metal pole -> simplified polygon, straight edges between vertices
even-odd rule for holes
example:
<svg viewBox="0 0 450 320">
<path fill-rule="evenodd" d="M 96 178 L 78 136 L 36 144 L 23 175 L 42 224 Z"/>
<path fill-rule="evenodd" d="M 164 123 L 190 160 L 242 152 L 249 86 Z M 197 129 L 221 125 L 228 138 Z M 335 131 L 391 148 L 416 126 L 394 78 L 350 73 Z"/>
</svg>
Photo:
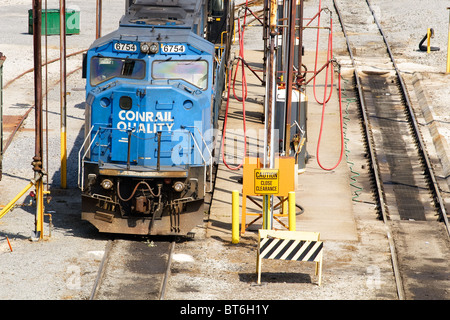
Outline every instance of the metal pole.
<svg viewBox="0 0 450 320">
<path fill-rule="evenodd" d="M 275 44 L 277 33 L 276 27 L 277 25 L 277 4 L 276 0 L 270 0 L 269 39 L 269 49 L 267 74 L 269 79 L 266 83 L 266 100 L 265 98 L 267 112 L 265 115 L 265 135 L 264 168 L 274 168 L 274 134 L 273 130 L 274 120 L 274 110 L 276 81 L 276 77 L 275 58 L 276 60 Z M 273 201 L 270 201 L 269 195 L 263 195 L 263 229 L 272 229 L 273 211 Z"/>
<path fill-rule="evenodd" d="M 297 66 L 298 64 L 297 81 L 296 80 L 298 89 L 301 85 L 303 80 L 302 79 L 301 72 L 302 64 L 303 44 L 302 46 L 303 40 L 303 14 L 304 0 L 299 0 L 299 4 L 298 21 L 299 19 L 298 25 L 299 35 L 298 52 L 298 61 Z"/>
<path fill-rule="evenodd" d="M 6 55 L 5 57 L 1 51 L 0 53 L 0 181 L 2 178 L 2 171 L 3 151 L 4 153 L 3 146 L 3 64 L 6 59 Z"/>
<path fill-rule="evenodd" d="M 232 243 L 235 244 L 239 243 L 239 191 L 233 189 L 232 194 Z"/>
<path fill-rule="evenodd" d="M 269 11 L 269 0 L 264 0 L 264 9 L 263 30 L 263 35 L 264 47 L 263 68 L 263 80 L 264 86 L 266 83 L 267 63 L 267 47 L 268 33 L 268 29 Z"/>
<path fill-rule="evenodd" d="M 61 126 L 60 130 L 61 134 L 61 188 L 65 189 L 67 186 L 67 156 L 66 133 L 66 89 L 66 9 L 65 0 L 60 0 L 60 86 Z"/>
<path fill-rule="evenodd" d="M 9 212 L 14 205 L 30 188 L 34 186 L 34 182 L 30 182 L 26 187 L 13 198 L 0 212 L 0 219 L 7 213 Z"/>
<path fill-rule="evenodd" d="M 289 0 L 288 21 L 288 27 L 287 31 L 288 37 L 288 42 L 283 45 L 287 45 L 288 53 L 285 75 L 286 75 L 286 91 L 285 108 L 286 112 L 285 117 L 285 147 L 285 155 L 288 156 L 290 155 L 290 142 L 291 114 L 292 94 L 293 72 L 294 59 L 295 37 L 296 8 L 296 0 Z"/>
<path fill-rule="evenodd" d="M 102 0 L 97 0 L 96 7 L 96 39 L 100 38 L 101 37 L 102 21 Z M 126 10 L 128 9 L 129 3 L 127 4 L 126 2 Z"/>
<path fill-rule="evenodd" d="M 35 237 L 41 239 L 43 238 L 43 220 L 44 212 L 43 208 L 42 171 L 43 158 L 42 117 L 42 68 L 41 45 L 42 11 L 42 4 L 41 0 L 33 0 L 33 37 L 34 59 L 34 76 L 35 98 L 35 155 L 32 163 L 35 174 L 34 180 L 35 180 L 37 187 L 37 207 L 35 225 Z"/>
<path fill-rule="evenodd" d="M 450 15 L 449 16 L 449 22 L 448 35 L 448 39 L 447 56 L 447 63 L 446 72 L 447 74 L 450 73 Z M 447 7 L 447 10 L 450 10 L 450 7 Z M 450 11 L 448 12 L 450 13 Z"/>
<path fill-rule="evenodd" d="M 289 192 L 288 195 L 288 202 L 289 208 L 288 215 L 289 227 L 289 231 L 296 231 L 296 211 L 295 213 L 296 208 L 295 201 L 296 201 L 295 194 L 296 196 L 295 192 Z"/>
</svg>

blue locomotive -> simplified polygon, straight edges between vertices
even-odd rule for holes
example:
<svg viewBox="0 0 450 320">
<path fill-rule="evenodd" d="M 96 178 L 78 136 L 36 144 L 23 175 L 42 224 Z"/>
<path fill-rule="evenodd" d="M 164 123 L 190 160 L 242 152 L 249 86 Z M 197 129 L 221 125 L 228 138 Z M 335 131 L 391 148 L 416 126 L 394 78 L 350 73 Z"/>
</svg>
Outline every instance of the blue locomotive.
<svg viewBox="0 0 450 320">
<path fill-rule="evenodd" d="M 86 79 L 85 139 L 79 154 L 79 185 L 82 191 L 82 219 L 88 221 L 101 232 L 135 234 L 188 234 L 194 226 L 202 222 L 204 214 L 202 209 L 205 195 L 211 187 L 211 178 L 215 137 L 224 84 L 226 66 L 232 32 L 234 3 L 223 0 L 128 0 L 125 14 L 121 19 L 117 30 L 96 40 L 89 49 L 83 59 L 83 75 Z M 220 44 L 220 39 L 229 39 Z"/>
</svg>

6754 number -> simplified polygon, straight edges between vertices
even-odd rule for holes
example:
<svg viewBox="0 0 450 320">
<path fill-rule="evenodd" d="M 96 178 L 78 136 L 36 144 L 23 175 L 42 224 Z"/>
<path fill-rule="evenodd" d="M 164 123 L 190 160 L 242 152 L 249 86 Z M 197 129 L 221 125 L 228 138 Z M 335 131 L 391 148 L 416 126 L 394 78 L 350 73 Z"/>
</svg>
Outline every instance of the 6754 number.
<svg viewBox="0 0 450 320">
<path fill-rule="evenodd" d="M 121 51 L 134 52 L 137 50 L 137 46 L 135 44 L 131 43 L 122 43 L 118 42 L 114 44 L 114 49 L 117 51 Z"/>
</svg>

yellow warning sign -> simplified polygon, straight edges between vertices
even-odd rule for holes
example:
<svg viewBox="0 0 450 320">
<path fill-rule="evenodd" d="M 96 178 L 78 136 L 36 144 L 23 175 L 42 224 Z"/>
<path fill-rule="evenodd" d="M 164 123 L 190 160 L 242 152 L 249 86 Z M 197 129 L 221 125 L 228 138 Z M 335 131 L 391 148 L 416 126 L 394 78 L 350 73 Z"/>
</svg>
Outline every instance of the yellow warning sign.
<svg viewBox="0 0 450 320">
<path fill-rule="evenodd" d="M 279 191 L 279 169 L 254 169 L 254 192 L 257 194 L 277 194 Z"/>
</svg>

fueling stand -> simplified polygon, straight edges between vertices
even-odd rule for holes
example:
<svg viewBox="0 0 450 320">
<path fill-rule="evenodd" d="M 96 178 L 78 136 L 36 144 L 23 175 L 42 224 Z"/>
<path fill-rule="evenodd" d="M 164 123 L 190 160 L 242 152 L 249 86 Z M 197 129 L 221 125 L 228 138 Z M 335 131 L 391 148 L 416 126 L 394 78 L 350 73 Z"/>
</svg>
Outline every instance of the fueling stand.
<svg viewBox="0 0 450 320">
<path fill-rule="evenodd" d="M 243 163 L 243 172 L 241 234 L 258 219 L 263 218 L 263 229 L 270 230 L 274 228 L 272 222 L 287 214 L 287 204 L 295 210 L 295 204 L 291 206 L 288 194 L 294 201 L 298 174 L 305 172 L 309 157 L 307 149 L 307 131 L 308 98 L 306 94 L 306 86 L 313 81 L 314 99 L 323 106 L 321 127 L 317 149 L 317 162 L 323 170 L 332 171 L 341 162 L 343 150 L 340 70 L 333 58 L 333 47 L 332 12 L 326 7 L 322 8 L 320 1 L 317 13 L 310 19 L 303 19 L 304 0 L 265 0 L 264 5 L 263 34 L 264 46 L 264 79 L 265 89 L 264 112 L 264 141 L 263 158 L 251 158 L 244 152 L 246 157 Z M 329 84 L 333 89 L 333 73 L 338 72 L 339 103 L 341 119 L 341 153 L 337 164 L 329 169 L 320 164 L 319 155 L 320 137 L 322 132 L 325 107 L 332 95 L 332 90 L 326 90 Z M 302 63 L 303 49 L 303 32 L 306 28 L 317 29 L 317 44 L 314 70 L 308 72 L 306 66 Z M 328 44 L 326 61 L 322 66 L 318 66 L 318 50 L 319 34 L 320 30 L 328 30 L 328 36 L 325 40 Z M 325 74 L 324 96 L 322 101 L 316 97 L 316 78 L 323 70 Z M 247 199 L 254 203 L 261 209 L 261 213 L 247 213 Z M 269 178 L 273 173 L 276 169 L 279 180 L 276 188 Z M 329 25 L 321 26 L 321 15 L 329 18 Z M 247 223 L 247 215 L 257 215 L 254 221 Z M 292 231 L 295 219 L 291 219 L 287 228 Z M 269 180 L 258 181 L 257 172 Z M 280 214 L 274 214 L 274 209 L 282 208 Z M 262 197 L 262 204 L 254 199 Z M 317 21 L 317 26 L 311 26 L 313 21 Z M 309 20 L 304 27 L 303 20 Z M 287 178 L 282 178 L 287 171 Z M 277 196 L 280 201 L 275 204 Z"/>
</svg>

